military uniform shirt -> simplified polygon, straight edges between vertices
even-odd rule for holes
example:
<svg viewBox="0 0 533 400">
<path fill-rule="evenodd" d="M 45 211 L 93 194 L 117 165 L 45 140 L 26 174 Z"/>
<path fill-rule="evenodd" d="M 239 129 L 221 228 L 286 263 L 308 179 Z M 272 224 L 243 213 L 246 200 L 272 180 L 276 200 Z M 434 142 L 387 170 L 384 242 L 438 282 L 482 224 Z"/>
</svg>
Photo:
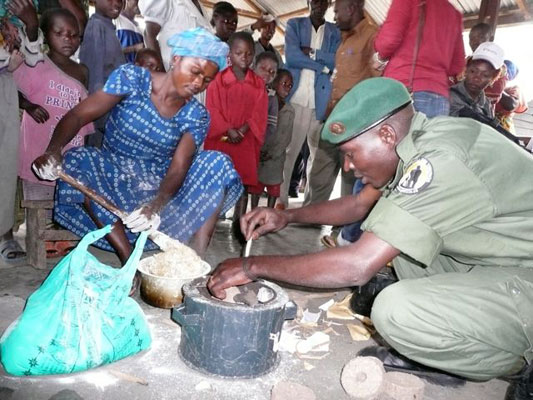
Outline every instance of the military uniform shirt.
<svg viewBox="0 0 533 400">
<path fill-rule="evenodd" d="M 466 271 L 473 265 L 498 266 L 533 267 L 533 157 L 528 153 L 492 129 L 473 120 L 464 118 L 440 117 L 429 120 L 421 113 L 416 113 L 413 119 L 409 133 L 397 146 L 397 153 L 401 159 L 395 177 L 384 190 L 384 195 L 375 206 L 363 225 L 364 230 L 370 231 L 403 253 L 395 262 L 409 260 L 425 266 L 444 262 L 457 266 L 458 271 Z"/>
</svg>

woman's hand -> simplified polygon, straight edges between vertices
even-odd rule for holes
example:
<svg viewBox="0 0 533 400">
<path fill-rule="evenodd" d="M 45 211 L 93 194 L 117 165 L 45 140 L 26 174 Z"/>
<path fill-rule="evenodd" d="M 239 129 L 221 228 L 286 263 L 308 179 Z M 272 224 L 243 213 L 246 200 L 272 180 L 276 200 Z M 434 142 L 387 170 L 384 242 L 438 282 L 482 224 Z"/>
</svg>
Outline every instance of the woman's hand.
<svg viewBox="0 0 533 400">
<path fill-rule="evenodd" d="M 32 165 L 32 169 L 34 173 L 38 178 L 42 180 L 55 181 L 59 176 L 59 172 L 61 171 L 62 157 L 61 153 L 49 153 L 47 152 L 35 159 Z"/>
<path fill-rule="evenodd" d="M 241 230 L 247 240 L 254 239 L 254 240 L 267 233 L 272 232 L 276 232 L 284 228 L 289 222 L 287 215 L 284 211 L 272 209 L 272 208 L 259 207 L 241 217 L 240 222 Z"/>
<path fill-rule="evenodd" d="M 229 129 L 227 133 L 228 141 L 231 143 L 235 144 L 239 143 L 243 140 L 244 136 L 239 130 L 233 129 Z"/>
<path fill-rule="evenodd" d="M 151 232 L 156 231 L 160 224 L 161 220 L 159 213 L 151 204 L 147 204 L 140 207 L 135 210 L 123 219 L 123 222 L 126 226 L 132 233 L 136 233 L 144 231 L 148 231 Z"/>
</svg>

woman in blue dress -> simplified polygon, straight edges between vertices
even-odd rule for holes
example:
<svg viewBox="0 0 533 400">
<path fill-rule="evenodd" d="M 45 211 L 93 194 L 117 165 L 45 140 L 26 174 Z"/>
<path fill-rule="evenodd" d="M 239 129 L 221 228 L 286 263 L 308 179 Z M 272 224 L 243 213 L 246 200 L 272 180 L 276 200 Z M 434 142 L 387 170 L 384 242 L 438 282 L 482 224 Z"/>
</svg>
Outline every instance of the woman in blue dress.
<svg viewBox="0 0 533 400">
<path fill-rule="evenodd" d="M 172 65 L 168 73 L 152 72 L 134 65 L 123 65 L 112 73 L 103 89 L 93 94 L 66 114 L 57 126 L 46 152 L 34 161 L 33 167 L 37 176 L 46 180 L 55 180 L 61 167 L 69 174 L 108 199 L 130 215 L 122 221 L 64 182 L 59 181 L 55 199 L 54 218 L 60 224 L 80 236 L 107 224 L 114 224 L 113 231 L 97 244 L 101 248 L 116 251 L 123 264 L 128 259 L 137 231 L 157 229 L 180 241 L 191 241 L 191 246 L 201 254 L 206 250 L 218 216 L 233 206 L 243 191 L 240 179 L 228 157 L 218 152 L 200 150 L 209 126 L 209 113 L 193 96 L 205 90 L 208 84 L 225 64 L 228 51 L 227 45 L 201 27 L 172 36 L 168 43 L 173 49 Z M 62 148 L 84 125 L 110 111 L 102 149 L 88 147 L 78 148 L 61 155 Z M 154 243 L 148 242 L 148 249 L 158 248 Z"/>
</svg>

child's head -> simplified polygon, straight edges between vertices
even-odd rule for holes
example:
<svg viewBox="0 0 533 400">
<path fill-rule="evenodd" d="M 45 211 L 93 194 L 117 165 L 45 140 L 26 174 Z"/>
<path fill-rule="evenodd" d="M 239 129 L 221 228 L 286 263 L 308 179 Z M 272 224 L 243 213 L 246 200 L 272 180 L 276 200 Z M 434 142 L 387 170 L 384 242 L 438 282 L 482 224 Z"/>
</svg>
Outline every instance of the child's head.
<svg viewBox="0 0 533 400">
<path fill-rule="evenodd" d="M 213 10 L 212 18 L 210 22 L 215 29 L 216 36 L 220 38 L 222 41 L 227 42 L 232 34 L 236 31 L 238 20 L 238 15 L 236 10 L 233 5 L 225 1 L 219 1 L 214 5 Z"/>
<path fill-rule="evenodd" d="M 275 54 L 271 52 L 264 52 L 259 54 L 256 58 L 255 63 L 255 72 L 264 80 L 266 85 L 269 85 L 274 80 L 278 66 L 278 60 Z"/>
<path fill-rule="evenodd" d="M 275 33 L 277 23 L 275 19 L 272 19 L 272 20 L 266 23 L 263 28 L 261 28 L 260 32 L 260 36 L 263 41 L 267 43 L 270 43 L 270 41 L 273 37 Z"/>
<path fill-rule="evenodd" d="M 74 15 L 68 10 L 64 8 L 56 8 L 45 11 L 42 16 L 40 26 L 50 50 L 50 53 L 64 56 L 68 58 L 74 54 L 80 45 L 80 35 L 78 22 Z"/>
<path fill-rule="evenodd" d="M 471 28 L 469 35 L 469 45 L 474 53 L 478 47 L 482 43 L 489 42 L 491 38 L 492 31 L 490 25 L 486 23 L 478 23 Z"/>
<path fill-rule="evenodd" d="M 274 80 L 272 85 L 275 90 L 277 95 L 282 99 L 285 99 L 288 95 L 293 86 L 293 79 L 292 75 L 290 71 L 286 69 L 279 69 Z"/>
<path fill-rule="evenodd" d="M 156 51 L 152 49 L 145 48 L 138 51 L 135 58 L 135 65 L 140 66 L 149 70 L 153 72 L 165 72 L 164 66 L 160 56 Z"/>
<path fill-rule="evenodd" d="M 467 65 L 464 84 L 467 90 L 472 96 L 476 97 L 490 84 L 499 77 L 504 60 L 503 49 L 494 43 L 490 42 L 487 42 L 480 44 L 472 56 Z"/>
<path fill-rule="evenodd" d="M 240 31 L 235 33 L 230 37 L 228 42 L 230 50 L 229 54 L 232 65 L 233 66 L 245 71 L 249 68 L 253 61 L 255 51 L 253 37 L 248 33 Z"/>
<path fill-rule="evenodd" d="M 124 4 L 124 0 L 95 0 L 95 12 L 105 17 L 112 19 L 116 19 L 119 15 L 123 8 Z"/>
</svg>

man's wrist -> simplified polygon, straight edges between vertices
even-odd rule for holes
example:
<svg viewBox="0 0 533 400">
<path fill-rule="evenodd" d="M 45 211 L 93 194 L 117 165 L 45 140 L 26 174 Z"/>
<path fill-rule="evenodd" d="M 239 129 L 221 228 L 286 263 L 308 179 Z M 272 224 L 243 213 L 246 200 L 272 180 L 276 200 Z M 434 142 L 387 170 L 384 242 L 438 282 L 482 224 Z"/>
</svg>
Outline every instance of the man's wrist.
<svg viewBox="0 0 533 400">
<path fill-rule="evenodd" d="M 294 217 L 295 211 L 298 209 L 287 209 L 285 210 L 281 210 L 287 220 L 287 224 L 293 223 L 294 221 Z"/>
<path fill-rule="evenodd" d="M 250 257 L 245 257 L 243 258 L 242 259 L 242 263 L 241 268 L 242 266 L 242 271 L 247 278 L 252 281 L 256 281 L 258 278 L 251 270 L 252 266 Z"/>
</svg>

